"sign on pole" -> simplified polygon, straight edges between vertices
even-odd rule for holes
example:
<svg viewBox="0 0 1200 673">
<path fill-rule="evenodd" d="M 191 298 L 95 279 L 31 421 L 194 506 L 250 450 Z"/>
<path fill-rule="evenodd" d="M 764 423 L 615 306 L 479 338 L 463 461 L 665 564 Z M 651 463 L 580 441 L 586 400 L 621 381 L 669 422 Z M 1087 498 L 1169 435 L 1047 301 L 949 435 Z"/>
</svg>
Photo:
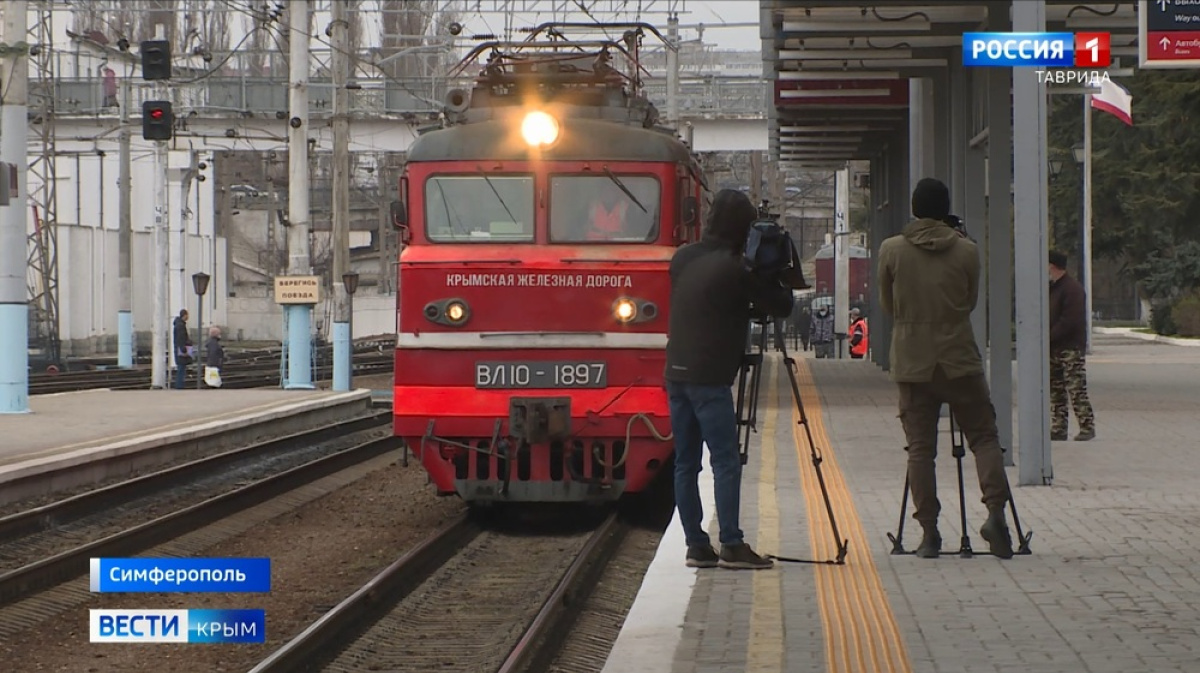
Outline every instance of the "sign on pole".
<svg viewBox="0 0 1200 673">
<path fill-rule="evenodd" d="M 274 297 L 276 302 L 280 304 L 318 304 L 320 299 L 320 278 L 316 276 L 279 276 L 274 279 Z"/>
<path fill-rule="evenodd" d="M 1140 67 L 1151 69 L 1187 69 L 1200 67 L 1200 5 L 1195 4 L 1194 0 L 1141 0 L 1138 14 L 1139 30 L 1138 46 Z"/>
</svg>

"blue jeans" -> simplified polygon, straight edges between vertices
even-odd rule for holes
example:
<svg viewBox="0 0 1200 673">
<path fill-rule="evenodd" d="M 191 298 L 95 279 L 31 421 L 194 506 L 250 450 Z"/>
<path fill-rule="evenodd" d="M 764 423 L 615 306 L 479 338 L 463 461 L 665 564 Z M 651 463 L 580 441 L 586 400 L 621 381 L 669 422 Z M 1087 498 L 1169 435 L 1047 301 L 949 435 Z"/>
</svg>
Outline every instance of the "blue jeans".
<svg viewBox="0 0 1200 673">
<path fill-rule="evenodd" d="M 743 533 L 739 526 L 740 490 L 742 467 L 739 455 L 738 430 L 735 406 L 730 386 L 692 384 L 666 381 L 675 449 L 674 491 L 676 504 L 688 546 L 711 546 L 710 536 L 702 529 L 703 514 L 697 478 L 702 468 L 703 444 L 708 443 L 713 478 L 721 545 L 735 545 L 743 543 Z"/>
</svg>

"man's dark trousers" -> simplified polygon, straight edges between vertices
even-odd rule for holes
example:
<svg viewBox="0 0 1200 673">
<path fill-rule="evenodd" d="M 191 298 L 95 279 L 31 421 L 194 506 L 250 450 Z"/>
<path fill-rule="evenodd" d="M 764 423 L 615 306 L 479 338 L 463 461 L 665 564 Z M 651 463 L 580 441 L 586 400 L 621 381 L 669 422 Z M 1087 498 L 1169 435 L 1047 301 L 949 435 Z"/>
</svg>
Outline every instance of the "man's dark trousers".
<svg viewBox="0 0 1200 673">
<path fill-rule="evenodd" d="M 898 382 L 900 415 L 908 444 L 908 474 L 914 506 L 914 518 L 924 525 L 934 525 L 941 509 L 936 493 L 935 457 L 939 416 L 942 404 L 949 404 L 956 423 L 963 432 L 974 455 L 983 501 L 989 510 L 1004 507 L 1011 496 L 1003 462 L 1003 453 L 999 442 L 994 409 L 984 374 L 974 374 L 949 380 L 938 366 L 931 382 L 910 383 Z"/>
</svg>

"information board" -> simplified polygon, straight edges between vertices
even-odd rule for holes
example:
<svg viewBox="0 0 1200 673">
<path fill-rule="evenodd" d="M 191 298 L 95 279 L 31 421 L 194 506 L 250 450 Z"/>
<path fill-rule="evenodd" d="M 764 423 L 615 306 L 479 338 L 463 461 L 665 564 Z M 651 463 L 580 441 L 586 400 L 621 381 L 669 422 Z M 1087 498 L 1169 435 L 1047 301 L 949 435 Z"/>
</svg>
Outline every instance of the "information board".
<svg viewBox="0 0 1200 673">
<path fill-rule="evenodd" d="M 1200 67 L 1200 0 L 1141 0 L 1138 13 L 1139 31 L 1139 67 L 1151 69 L 1184 69 Z"/>
<path fill-rule="evenodd" d="M 320 278 L 316 276 L 282 276 L 274 278 L 274 293 L 275 301 L 280 304 L 317 304 L 320 300 Z"/>
</svg>

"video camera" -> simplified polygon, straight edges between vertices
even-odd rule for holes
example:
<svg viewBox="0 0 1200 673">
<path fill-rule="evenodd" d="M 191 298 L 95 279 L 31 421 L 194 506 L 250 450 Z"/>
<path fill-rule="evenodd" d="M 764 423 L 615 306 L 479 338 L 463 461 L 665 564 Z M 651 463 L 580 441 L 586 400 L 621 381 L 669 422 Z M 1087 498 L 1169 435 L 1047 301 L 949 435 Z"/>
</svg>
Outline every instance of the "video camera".
<svg viewBox="0 0 1200 673">
<path fill-rule="evenodd" d="M 758 209 L 758 218 L 750 227 L 744 253 L 744 262 L 748 270 L 769 282 L 774 281 L 785 287 L 793 289 L 806 289 L 811 286 L 805 281 L 798 252 L 787 230 L 778 222 L 779 216 L 769 212 L 769 202 L 764 199 Z"/>
<path fill-rule="evenodd" d="M 963 237 L 970 238 L 964 223 L 959 216 L 951 214 L 946 216 L 942 221 L 953 229 Z"/>
</svg>

